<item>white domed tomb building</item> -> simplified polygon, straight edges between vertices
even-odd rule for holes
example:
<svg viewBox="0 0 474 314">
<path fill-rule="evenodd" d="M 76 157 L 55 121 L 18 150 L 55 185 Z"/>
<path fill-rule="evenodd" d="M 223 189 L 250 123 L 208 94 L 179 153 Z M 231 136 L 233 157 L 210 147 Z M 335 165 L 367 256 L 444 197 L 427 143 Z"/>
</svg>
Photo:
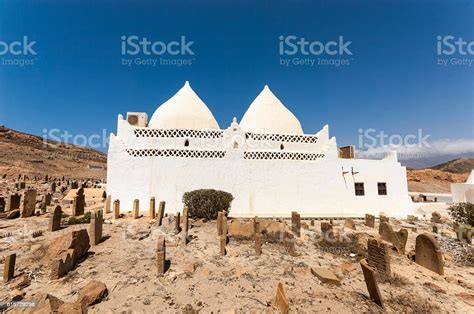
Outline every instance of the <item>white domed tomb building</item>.
<svg viewBox="0 0 474 314">
<path fill-rule="evenodd" d="M 411 213 L 412 206 L 407 189 L 406 170 L 397 160 L 396 152 L 381 160 L 340 158 L 335 137 L 330 138 L 327 124 L 317 134 L 304 134 L 300 122 L 266 86 L 251 104 L 239 123 L 234 119 L 227 128 L 221 129 L 210 110 L 187 82 L 176 94 L 156 109 L 148 123 L 146 113 L 128 113 L 126 121 L 122 115 L 118 116 L 117 135 L 111 134 L 108 156 L 107 191 L 112 200 L 120 200 L 121 211 L 131 211 L 134 199 L 140 200 L 140 211 L 147 212 L 150 198 L 155 197 L 156 201 L 166 201 L 166 212 L 179 212 L 183 209 L 182 197 L 185 192 L 205 188 L 227 191 L 234 196 L 230 213 L 231 217 L 289 217 L 292 211 L 297 211 L 304 217 L 362 217 L 367 213 L 377 215 L 381 213 L 395 217 L 401 217 Z"/>
</svg>

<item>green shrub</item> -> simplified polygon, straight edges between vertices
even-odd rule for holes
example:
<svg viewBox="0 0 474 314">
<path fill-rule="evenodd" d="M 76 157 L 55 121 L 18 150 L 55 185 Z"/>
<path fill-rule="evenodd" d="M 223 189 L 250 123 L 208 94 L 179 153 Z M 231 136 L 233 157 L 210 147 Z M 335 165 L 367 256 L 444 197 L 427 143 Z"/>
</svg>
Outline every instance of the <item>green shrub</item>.
<svg viewBox="0 0 474 314">
<path fill-rule="evenodd" d="M 91 214 L 90 212 L 86 212 L 83 216 L 80 216 L 76 217 L 72 216 L 68 218 L 63 219 L 63 224 L 68 225 L 81 224 L 90 223 L 91 219 Z"/>
<path fill-rule="evenodd" d="M 463 224 L 467 225 L 474 226 L 474 204 L 470 203 L 458 203 L 448 208 L 450 214 L 454 221 L 458 222 L 459 224 Z"/>
<path fill-rule="evenodd" d="M 233 197 L 230 193 L 223 191 L 216 190 L 212 189 L 201 189 L 184 193 L 183 198 L 183 202 L 188 209 L 188 213 L 190 218 L 202 218 L 210 220 L 216 219 L 219 211 L 224 211 L 227 217 Z"/>
</svg>

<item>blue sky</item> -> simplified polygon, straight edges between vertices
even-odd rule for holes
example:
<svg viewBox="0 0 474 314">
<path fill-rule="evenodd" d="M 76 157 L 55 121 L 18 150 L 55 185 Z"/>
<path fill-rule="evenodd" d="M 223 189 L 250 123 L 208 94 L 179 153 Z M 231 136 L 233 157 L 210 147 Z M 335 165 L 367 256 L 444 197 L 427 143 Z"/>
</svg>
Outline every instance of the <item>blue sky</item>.
<svg viewBox="0 0 474 314">
<path fill-rule="evenodd" d="M 430 136 L 430 141 L 449 139 L 474 147 L 474 65 L 437 65 L 437 35 L 451 35 L 474 42 L 474 2 L 465 0 L 425 1 L 200 1 L 0 1 L 0 40 L 9 43 L 27 36 L 34 43 L 35 56 L 22 56 L 35 64 L 27 66 L 0 65 L 0 124 L 25 132 L 42 135 L 44 129 L 56 128 L 75 134 L 100 134 L 103 128 L 115 133 L 117 114 L 129 111 L 146 111 L 151 115 L 157 106 L 174 94 L 187 80 L 213 112 L 221 127 L 228 127 L 234 115 L 240 119 L 251 102 L 266 84 L 299 119 L 306 133 L 315 133 L 325 124 L 330 124 L 331 135 L 337 136 L 339 145 L 358 144 L 358 130 L 371 128 L 390 134 L 417 134 L 419 129 Z M 183 36 L 192 43 L 192 66 L 125 66 L 121 64 L 121 39 L 123 35 L 145 37 L 153 41 L 173 42 Z M 279 55 L 279 36 L 291 36 L 325 43 L 342 37 L 350 43 L 350 66 L 282 66 L 279 59 L 295 57 Z M 463 56 L 455 53 L 454 57 L 474 59 L 473 55 Z M 320 58 L 332 59 L 328 54 Z"/>
</svg>

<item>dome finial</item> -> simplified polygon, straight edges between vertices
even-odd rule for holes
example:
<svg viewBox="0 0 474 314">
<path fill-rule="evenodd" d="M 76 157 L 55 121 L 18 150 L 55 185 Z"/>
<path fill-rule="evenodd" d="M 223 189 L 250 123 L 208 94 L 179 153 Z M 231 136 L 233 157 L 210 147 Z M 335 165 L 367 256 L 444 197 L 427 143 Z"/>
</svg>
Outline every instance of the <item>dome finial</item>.
<svg viewBox="0 0 474 314">
<path fill-rule="evenodd" d="M 190 87 L 189 81 L 185 81 L 184 87 Z"/>
</svg>

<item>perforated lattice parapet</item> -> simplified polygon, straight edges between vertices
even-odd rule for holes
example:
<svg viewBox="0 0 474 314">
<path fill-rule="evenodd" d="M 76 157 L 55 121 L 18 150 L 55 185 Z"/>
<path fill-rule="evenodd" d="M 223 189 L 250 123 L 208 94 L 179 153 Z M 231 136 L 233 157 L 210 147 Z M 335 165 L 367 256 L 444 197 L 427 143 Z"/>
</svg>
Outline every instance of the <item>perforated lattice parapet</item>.
<svg viewBox="0 0 474 314">
<path fill-rule="evenodd" d="M 127 153 L 131 156 L 136 157 L 170 157 L 193 158 L 223 158 L 225 155 L 225 151 L 196 150 L 167 149 L 126 149 Z"/>
<path fill-rule="evenodd" d="M 244 152 L 244 159 L 251 159 L 274 160 L 306 160 L 310 161 L 319 159 L 320 158 L 324 158 L 324 154 L 307 153 L 289 152 L 285 152 L 263 151 L 255 151 L 253 152 Z"/>
<path fill-rule="evenodd" d="M 175 129 L 159 129 L 137 128 L 139 129 L 134 129 L 134 133 L 136 137 L 154 137 L 177 138 L 203 138 L 208 139 L 221 138 L 223 135 L 223 131 L 219 130 L 197 130 Z"/>
<path fill-rule="evenodd" d="M 276 141 L 280 142 L 301 143 L 316 143 L 318 139 L 316 136 L 300 135 L 291 135 L 273 134 L 255 133 L 247 132 L 246 134 L 246 138 L 255 140 L 260 141 Z"/>
</svg>

